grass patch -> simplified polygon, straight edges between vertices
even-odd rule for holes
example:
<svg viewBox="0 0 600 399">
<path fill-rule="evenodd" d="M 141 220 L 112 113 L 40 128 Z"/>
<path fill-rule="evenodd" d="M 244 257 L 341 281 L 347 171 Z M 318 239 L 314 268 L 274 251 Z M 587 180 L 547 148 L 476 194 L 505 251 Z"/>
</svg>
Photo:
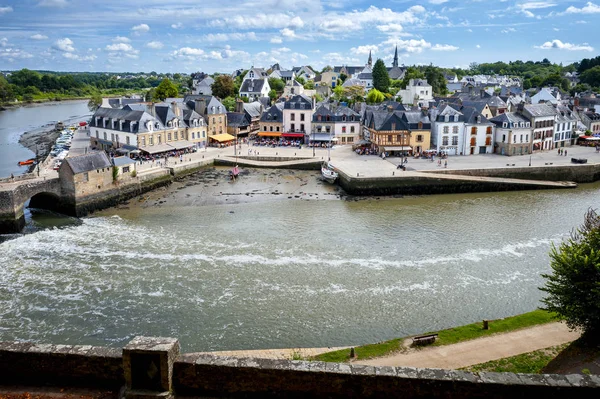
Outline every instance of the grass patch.
<svg viewBox="0 0 600 399">
<path fill-rule="evenodd" d="M 570 344 L 568 343 L 559 345 L 515 356 L 488 362 L 475 365 L 464 368 L 462 370 L 474 372 L 503 372 L 520 373 L 537 374 L 542 372 L 542 369 Z"/>
<path fill-rule="evenodd" d="M 489 321 L 489 330 L 483 330 L 481 322 L 444 330 L 438 332 L 438 338 L 433 345 L 439 346 L 452 344 L 491 335 L 497 333 L 507 332 L 556 321 L 555 314 L 542 310 L 534 310 L 534 311 L 523 314 L 502 319 Z M 357 358 L 364 359 L 385 356 L 398 351 L 402 348 L 403 338 L 399 338 L 388 341 L 355 347 Z M 324 353 L 314 357 L 312 360 L 316 360 L 328 362 L 345 362 L 350 360 L 350 349 Z"/>
<path fill-rule="evenodd" d="M 438 332 L 438 338 L 435 343 L 436 346 L 447 345 L 474 339 L 498 333 L 507 332 L 556 321 L 556 316 L 552 313 L 540 309 L 523 314 L 502 319 L 489 321 L 489 330 L 483 330 L 481 322 L 444 330 Z"/>
<path fill-rule="evenodd" d="M 355 347 L 355 353 L 358 358 L 363 359 L 385 356 L 400 350 L 404 339 L 398 338 L 387 341 Z M 330 362 L 335 362 L 339 363 L 348 361 L 350 358 L 350 349 L 343 349 L 345 350 L 340 350 L 321 354 L 314 357 L 311 360 Z"/>
</svg>

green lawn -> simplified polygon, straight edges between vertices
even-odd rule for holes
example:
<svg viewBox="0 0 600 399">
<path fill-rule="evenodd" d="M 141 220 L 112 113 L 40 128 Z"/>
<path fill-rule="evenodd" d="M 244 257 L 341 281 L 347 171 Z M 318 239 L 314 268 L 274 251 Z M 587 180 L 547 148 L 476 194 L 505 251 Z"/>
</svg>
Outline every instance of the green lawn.
<svg viewBox="0 0 600 399">
<path fill-rule="evenodd" d="M 512 331 L 554 321 L 557 321 L 553 314 L 542 310 L 536 310 L 531 312 L 498 320 L 489 321 L 489 330 L 483 330 L 481 322 L 444 330 L 437 332 L 438 338 L 434 344 L 436 346 L 453 344 L 463 341 L 470 340 L 497 333 Z M 385 356 L 398 351 L 402 348 L 403 337 L 389 341 L 361 346 L 355 347 L 356 355 L 361 359 Z M 312 360 L 316 360 L 330 362 L 345 362 L 349 360 L 350 349 L 325 353 L 314 357 Z"/>
<path fill-rule="evenodd" d="M 479 372 L 483 371 L 490 372 L 500 372 L 523 373 L 536 374 L 541 372 L 544 367 L 569 345 L 569 343 L 551 347 L 515 356 L 497 360 L 479 364 L 464 368 L 462 370 L 474 372 Z"/>
</svg>

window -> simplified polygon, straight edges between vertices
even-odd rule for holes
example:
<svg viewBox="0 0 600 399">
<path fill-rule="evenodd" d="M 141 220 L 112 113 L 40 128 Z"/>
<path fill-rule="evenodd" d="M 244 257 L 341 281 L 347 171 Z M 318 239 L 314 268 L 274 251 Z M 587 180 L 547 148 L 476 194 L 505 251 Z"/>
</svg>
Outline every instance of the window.
<svg viewBox="0 0 600 399">
<path fill-rule="evenodd" d="M 454 115 L 454 120 L 453 118 L 454 122 L 458 122 L 459 116 L 458 115 Z"/>
<path fill-rule="evenodd" d="M 151 145 L 152 147 L 153 143 L 153 138 L 151 135 L 149 138 L 149 145 Z"/>
<path fill-rule="evenodd" d="M 476 147 L 476 138 L 471 138 L 470 142 L 470 146 L 474 147 L 475 145 Z"/>
<path fill-rule="evenodd" d="M 387 141 L 391 143 L 392 141 L 392 135 L 388 135 Z"/>
<path fill-rule="evenodd" d="M 280 131 L 280 127 L 278 125 L 276 128 L 277 133 L 278 132 Z"/>
<path fill-rule="evenodd" d="M 353 143 L 353 139 L 355 138 L 351 137 L 347 137 L 347 143 Z"/>
<path fill-rule="evenodd" d="M 521 133 L 520 137 L 520 141 L 522 144 L 523 140 L 523 136 Z"/>
<path fill-rule="evenodd" d="M 492 133 L 492 128 L 490 125 L 488 128 L 487 126 L 486 133 L 486 134 L 491 135 Z"/>
<path fill-rule="evenodd" d="M 219 123 L 223 122 L 222 121 L 222 117 L 220 115 L 219 119 Z"/>
<path fill-rule="evenodd" d="M 195 139 L 195 134 L 196 133 L 192 132 L 192 139 Z"/>
<path fill-rule="evenodd" d="M 142 143 L 142 147 L 145 147 L 146 145 L 146 137 L 142 137 L 141 139 Z"/>
<path fill-rule="evenodd" d="M 273 131 L 273 126 L 270 126 L 270 131 Z"/>
<path fill-rule="evenodd" d="M 168 133 L 167 138 L 168 141 L 171 141 L 172 139 L 171 133 Z"/>
<path fill-rule="evenodd" d="M 443 136 L 442 139 L 442 145 L 447 146 L 448 144 L 448 136 Z"/>
<path fill-rule="evenodd" d="M 485 145 L 488 146 L 492 145 L 491 144 L 491 137 L 486 137 Z"/>
<path fill-rule="evenodd" d="M 300 120 L 303 121 L 305 120 L 305 115 L 306 114 L 302 113 L 300 115 Z"/>
<path fill-rule="evenodd" d="M 354 126 L 351 126 L 350 129 L 350 133 L 355 133 L 355 129 Z"/>
<path fill-rule="evenodd" d="M 99 133 L 100 132 L 96 131 L 96 138 L 99 139 Z"/>
<path fill-rule="evenodd" d="M 444 117 L 444 121 L 447 122 L 449 122 L 449 115 L 445 115 Z"/>
<path fill-rule="evenodd" d="M 423 135 L 417 135 L 416 137 L 416 141 L 419 142 L 423 142 Z"/>
<path fill-rule="evenodd" d="M 184 133 L 182 130 L 180 133 L 180 139 L 183 140 L 184 138 Z"/>
<path fill-rule="evenodd" d="M 458 126 L 454 126 L 453 129 L 452 133 L 454 134 L 458 134 L 459 130 L 459 127 Z"/>
<path fill-rule="evenodd" d="M 502 136 L 502 142 L 503 144 L 506 140 L 506 136 L 504 133 Z"/>
<path fill-rule="evenodd" d="M 305 131 L 305 126 L 306 125 L 302 124 L 300 126 L 300 131 L 303 132 Z"/>
<path fill-rule="evenodd" d="M 295 131 L 295 125 L 293 122 L 290 126 L 290 129 L 292 132 Z"/>
<path fill-rule="evenodd" d="M 346 133 L 346 126 L 342 126 L 342 133 Z"/>
<path fill-rule="evenodd" d="M 125 173 L 128 173 L 130 171 L 130 167 L 128 166 L 124 166 L 122 170 L 124 174 Z"/>
<path fill-rule="evenodd" d="M 396 140 L 398 143 L 402 142 L 402 135 L 396 135 Z"/>
<path fill-rule="evenodd" d="M 291 113 L 290 118 L 290 120 L 295 121 L 295 113 Z"/>
<path fill-rule="evenodd" d="M 444 126 L 443 131 L 444 134 L 448 134 L 449 132 L 449 128 L 448 126 Z"/>
<path fill-rule="evenodd" d="M 394 131 L 396 130 L 396 125 L 397 124 L 393 123 L 391 125 L 391 130 Z"/>
<path fill-rule="evenodd" d="M 116 142 L 119 143 L 120 142 L 118 133 L 116 136 Z"/>
<path fill-rule="evenodd" d="M 515 134 L 513 137 L 513 143 L 516 143 L 517 141 L 517 137 Z"/>
<path fill-rule="evenodd" d="M 84 172 L 83 175 L 83 182 L 88 182 L 89 180 L 89 174 L 88 172 Z"/>
<path fill-rule="evenodd" d="M 453 146 L 457 146 L 458 144 L 458 136 L 452 136 L 452 144 Z"/>
<path fill-rule="evenodd" d="M 212 123 L 215 124 L 216 123 L 216 119 L 214 116 L 212 119 Z"/>
<path fill-rule="evenodd" d="M 126 144 L 129 145 L 130 145 L 130 137 L 128 136 L 126 136 Z"/>
<path fill-rule="evenodd" d="M 472 127 L 471 129 L 471 133 L 472 135 L 477 134 L 477 129 L 476 127 Z"/>
</svg>

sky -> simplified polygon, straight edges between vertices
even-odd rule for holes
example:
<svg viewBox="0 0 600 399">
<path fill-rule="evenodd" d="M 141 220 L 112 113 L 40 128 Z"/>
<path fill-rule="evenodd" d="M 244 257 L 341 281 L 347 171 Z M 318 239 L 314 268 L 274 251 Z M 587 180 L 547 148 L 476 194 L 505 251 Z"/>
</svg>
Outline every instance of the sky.
<svg viewBox="0 0 600 399">
<path fill-rule="evenodd" d="M 597 28 L 600 17 L 600 2 L 563 0 L 531 1 L 497 0 L 422 0 L 418 2 L 403 0 L 370 1 L 352 0 L 225 0 L 213 1 L 187 0 L 0 0 L 0 70 L 34 69 L 39 70 L 113 72 L 231 72 L 237 68 L 268 67 L 277 62 L 284 68 L 307 65 L 320 69 L 327 65 L 365 65 L 370 50 L 374 60 L 381 57 L 389 67 L 397 44 L 400 65 L 433 64 L 438 66 L 467 68 L 471 62 L 485 62 L 548 59 L 553 62 L 566 64 L 599 55 L 600 37 Z"/>
</svg>

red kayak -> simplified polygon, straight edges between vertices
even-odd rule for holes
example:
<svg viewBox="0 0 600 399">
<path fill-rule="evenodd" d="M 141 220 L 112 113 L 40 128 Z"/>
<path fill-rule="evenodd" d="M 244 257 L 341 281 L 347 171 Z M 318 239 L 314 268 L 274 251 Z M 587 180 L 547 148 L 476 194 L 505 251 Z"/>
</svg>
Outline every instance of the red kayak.
<svg viewBox="0 0 600 399">
<path fill-rule="evenodd" d="M 19 167 L 20 166 L 24 166 L 33 164 L 36 161 L 33 159 L 28 159 L 30 160 L 22 161 L 18 162 Z"/>
</svg>

